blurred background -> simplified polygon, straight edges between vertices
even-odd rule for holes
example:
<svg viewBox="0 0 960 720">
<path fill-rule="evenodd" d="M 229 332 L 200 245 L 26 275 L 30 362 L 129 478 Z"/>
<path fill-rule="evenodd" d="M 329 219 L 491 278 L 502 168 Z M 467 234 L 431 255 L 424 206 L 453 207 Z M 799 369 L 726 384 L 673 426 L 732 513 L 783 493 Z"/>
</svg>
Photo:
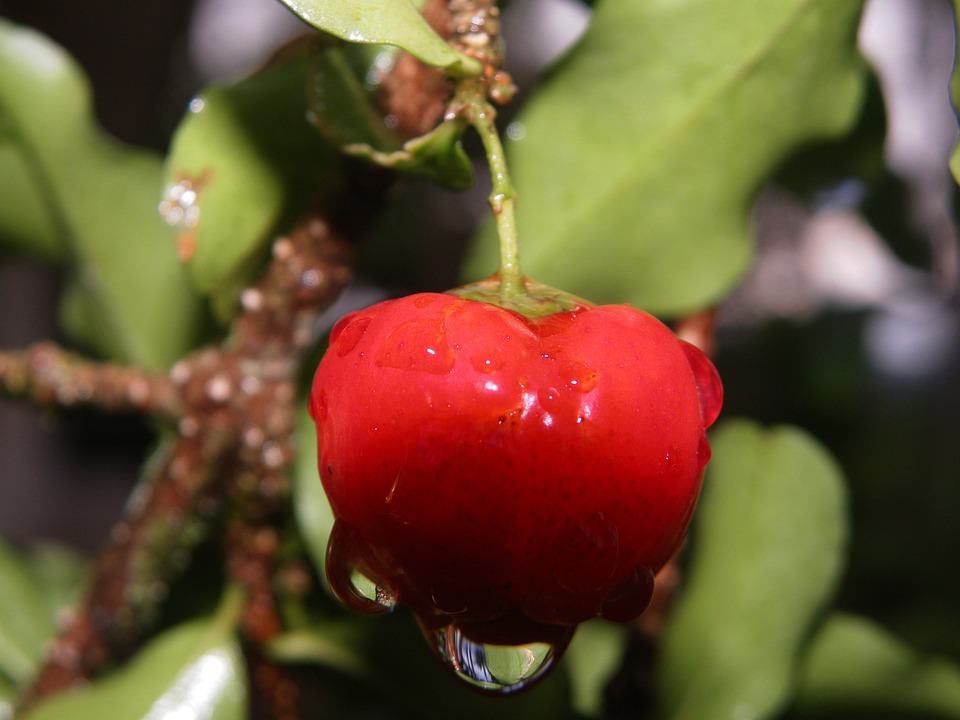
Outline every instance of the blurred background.
<svg viewBox="0 0 960 720">
<path fill-rule="evenodd" d="M 859 42 L 877 75 L 855 138 L 803 149 L 759 195 L 753 217 L 759 257 L 753 272 L 719 310 L 717 361 L 727 389 L 726 416 L 745 414 L 767 423 L 790 422 L 809 429 L 835 453 L 849 478 L 853 527 L 848 568 L 839 605 L 874 617 L 922 649 L 960 654 L 960 429 L 960 319 L 958 315 L 957 186 L 947 170 L 958 127 L 947 96 L 954 55 L 954 24 L 949 0 L 869 0 Z M 0 17 L 37 28 L 65 47 L 89 73 L 100 123 L 119 139 L 163 152 L 190 97 L 207 82 L 235 79 L 253 70 L 282 42 L 305 28 L 275 0 L 66 1 L 0 0 Z M 152 438 L 147 425 L 78 409 L 65 414 L 45 413 L 15 402 L 0 402 L 0 532 L 18 541 L 59 540 L 94 554 L 119 514 Z M 458 248 L 486 207 L 483 180 L 473 192 L 453 194 L 410 182 L 402 192 L 434 208 L 413 225 L 420 237 L 445 241 L 416 243 L 401 276 L 369 262 L 369 284 L 384 291 L 418 288 L 441 289 L 458 283 Z M 530 90 L 543 66 L 575 40 L 589 18 L 589 4 L 574 0 L 512 0 L 507 13 L 508 67 L 523 90 Z M 0 257 L 0 348 L 12 348 L 58 336 L 55 304 L 60 280 L 55 269 L 16 258 Z"/>
</svg>

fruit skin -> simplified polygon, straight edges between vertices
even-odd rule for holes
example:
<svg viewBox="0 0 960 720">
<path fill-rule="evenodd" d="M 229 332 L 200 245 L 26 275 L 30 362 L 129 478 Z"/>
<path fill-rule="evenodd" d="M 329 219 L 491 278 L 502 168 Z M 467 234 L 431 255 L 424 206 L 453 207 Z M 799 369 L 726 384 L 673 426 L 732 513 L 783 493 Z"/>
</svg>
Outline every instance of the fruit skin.
<svg viewBox="0 0 960 720">
<path fill-rule="evenodd" d="M 310 406 L 318 431 L 320 475 L 337 521 L 327 562 L 332 587 L 346 603 L 364 609 L 347 580 L 354 568 L 413 611 L 426 630 L 455 621 L 464 632 L 485 643 L 513 644 L 551 638 L 561 629 L 598 615 L 622 622 L 638 615 L 648 604 L 653 576 L 680 546 L 695 504 L 709 451 L 704 429 L 715 419 L 722 396 L 715 369 L 701 352 L 677 339 L 659 320 L 629 306 L 579 306 L 574 310 L 530 318 L 494 305 L 444 294 L 425 293 L 387 301 L 344 317 L 336 326 L 313 383 Z"/>
</svg>

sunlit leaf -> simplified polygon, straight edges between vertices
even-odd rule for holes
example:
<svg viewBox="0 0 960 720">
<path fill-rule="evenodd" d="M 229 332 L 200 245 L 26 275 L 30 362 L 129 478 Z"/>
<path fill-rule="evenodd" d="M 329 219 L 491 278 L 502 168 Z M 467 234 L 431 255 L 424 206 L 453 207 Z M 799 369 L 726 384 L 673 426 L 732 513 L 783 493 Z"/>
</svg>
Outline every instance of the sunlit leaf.
<svg viewBox="0 0 960 720">
<path fill-rule="evenodd" d="M 70 260 L 76 302 L 96 309 L 96 313 L 68 312 L 66 327 L 74 337 L 112 358 L 150 367 L 166 367 L 196 343 L 200 319 L 200 306 L 183 272 L 167 230 L 156 213 L 156 197 L 162 185 L 161 163 L 153 154 L 123 146 L 104 135 L 94 122 L 88 83 L 73 61 L 59 48 L 37 32 L 0 21 L 0 245 L 30 252 L 46 258 Z"/>
<path fill-rule="evenodd" d="M 783 706 L 790 696 L 804 639 L 835 588 L 843 562 L 846 534 L 845 497 L 842 475 L 831 458 L 813 438 L 798 429 L 784 426 L 766 430 L 748 421 L 728 421 L 713 435 L 714 456 L 704 484 L 683 592 L 671 614 L 662 644 L 662 717 L 674 720 L 712 720 L 716 718 L 766 718 Z"/>
<path fill-rule="evenodd" d="M 292 10 L 305 20 L 319 29 L 351 42 L 395 45 L 409 52 L 427 64 L 445 68 L 453 75 L 479 75 L 482 69 L 477 61 L 456 51 L 433 30 L 410 0 L 281 0 Z"/>
<path fill-rule="evenodd" d="M 524 269 L 533 278 L 599 302 L 630 302 L 660 314 L 680 314 L 715 302 L 731 289 L 750 264 L 749 212 L 755 192 L 789 151 L 816 138 L 839 135 L 853 124 L 863 94 L 864 66 L 856 50 L 856 31 L 862 3 L 858 0 L 771 0 L 755 3 L 732 3 L 727 0 L 606 0 L 596 3 L 593 18 L 584 38 L 557 67 L 518 118 L 523 128 L 507 146 L 518 194 L 518 225 Z M 496 245 L 486 227 L 467 266 L 470 280 L 486 276 L 496 268 Z"/>
<path fill-rule="evenodd" d="M 799 717 L 870 718 L 960 718 L 960 665 L 945 658 L 927 656 L 913 649 L 872 621 L 839 612 L 829 617 L 812 641 L 805 658 L 795 707 Z"/>
<path fill-rule="evenodd" d="M 24 720 L 102 720 L 106 718 L 122 718 L 132 720 L 157 720 L 169 718 L 206 718 L 210 720 L 244 720 L 247 716 L 246 668 L 234 631 L 242 604 L 242 597 L 228 598 L 216 616 L 177 626 L 154 639 L 126 665 L 112 674 L 89 685 L 52 696 L 24 715 Z"/>
</svg>

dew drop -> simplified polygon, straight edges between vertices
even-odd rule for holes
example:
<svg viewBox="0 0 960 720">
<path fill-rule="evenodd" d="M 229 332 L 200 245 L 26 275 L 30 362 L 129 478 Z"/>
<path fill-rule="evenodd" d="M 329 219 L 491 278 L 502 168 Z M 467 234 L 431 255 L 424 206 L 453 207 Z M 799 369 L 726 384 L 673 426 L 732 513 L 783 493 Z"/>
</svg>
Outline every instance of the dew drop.
<svg viewBox="0 0 960 720">
<path fill-rule="evenodd" d="M 618 623 L 626 623 L 638 617 L 648 606 L 652 597 L 654 585 L 654 576 L 651 570 L 645 566 L 638 566 L 618 586 L 603 605 L 600 615 L 607 620 Z"/>
<path fill-rule="evenodd" d="M 326 560 L 326 574 L 331 590 L 344 605 L 355 611 L 370 614 L 378 614 L 391 611 L 396 606 L 396 599 L 393 594 L 370 578 L 352 562 L 352 558 L 362 540 L 353 528 L 337 520 L 334 525 L 328 544 Z"/>
<path fill-rule="evenodd" d="M 445 374 L 452 370 L 455 362 L 455 354 L 447 342 L 442 320 L 434 318 L 417 318 L 401 324 L 391 331 L 377 357 L 377 366 L 441 374 Z"/>
<path fill-rule="evenodd" d="M 574 360 L 563 362 L 559 371 L 562 379 L 570 388 L 582 393 L 587 393 L 593 390 L 596 386 L 599 379 L 599 372 L 580 361 Z"/>
<path fill-rule="evenodd" d="M 559 392 L 555 387 L 547 387 L 539 390 L 537 394 L 540 405 L 546 412 L 555 413 L 560 409 L 561 403 Z"/>
<path fill-rule="evenodd" d="M 697 459 L 698 463 L 701 468 L 705 467 L 709 461 L 712 455 L 712 451 L 707 438 L 706 433 L 701 435 L 698 446 L 697 455 Z"/>
<path fill-rule="evenodd" d="M 503 368 L 505 364 L 505 357 L 503 351 L 498 348 L 491 348 L 471 357 L 471 363 L 474 369 L 478 372 L 486 374 L 495 372 Z"/>
<path fill-rule="evenodd" d="M 369 317 L 358 317 L 353 313 L 342 318 L 335 325 L 331 332 L 331 345 L 335 347 L 337 356 L 341 358 L 352 352 L 365 334 L 373 319 Z"/>
<path fill-rule="evenodd" d="M 541 339 L 559 335 L 567 332 L 577 317 L 579 313 L 572 311 L 555 313 L 539 317 L 532 320 L 531 323 Z"/>
<path fill-rule="evenodd" d="M 432 304 L 434 304 L 443 298 L 437 294 L 424 293 L 414 296 L 413 301 L 414 306 L 419 309 L 425 308 Z"/>
<path fill-rule="evenodd" d="M 325 392 L 321 390 L 318 392 L 310 394 L 308 407 L 310 415 L 316 424 L 327 420 L 327 401 Z"/>
<path fill-rule="evenodd" d="M 460 681 L 491 694 L 505 695 L 519 691 L 545 676 L 565 650 L 574 628 L 570 628 L 559 643 L 541 642 L 532 642 L 516 645 L 501 645 L 473 641 L 463 633 L 456 622 L 452 623 L 433 632 L 433 642 L 441 660 Z"/>
<path fill-rule="evenodd" d="M 574 594 L 596 591 L 605 585 L 613 576 L 620 558 L 619 529 L 603 512 L 598 511 L 567 522 L 565 527 L 558 535 L 555 542 L 561 561 L 556 570 L 556 578 L 559 585 Z"/>
<path fill-rule="evenodd" d="M 720 413 L 723 401 L 723 387 L 718 373 L 715 367 L 708 357 L 697 347 L 683 340 L 678 340 L 686 356 L 694 376 L 700 401 L 705 428 L 710 427 L 716 420 Z"/>
</svg>

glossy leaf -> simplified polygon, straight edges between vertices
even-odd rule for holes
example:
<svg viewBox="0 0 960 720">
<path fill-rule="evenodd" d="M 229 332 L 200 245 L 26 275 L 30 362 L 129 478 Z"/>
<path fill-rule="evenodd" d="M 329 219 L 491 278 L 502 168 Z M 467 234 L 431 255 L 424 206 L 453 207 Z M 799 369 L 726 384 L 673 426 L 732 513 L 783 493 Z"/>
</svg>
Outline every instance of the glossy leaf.
<svg viewBox="0 0 960 720">
<path fill-rule="evenodd" d="M 845 497 L 842 475 L 826 451 L 810 436 L 789 426 L 766 430 L 748 421 L 729 421 L 712 436 L 714 456 L 705 479 L 690 554 L 690 565 L 681 597 L 672 612 L 663 640 L 661 681 L 663 717 L 673 720 L 711 720 L 715 718 L 766 718 L 783 706 L 790 696 L 800 652 L 810 628 L 834 590 L 843 562 L 846 534 Z"/>
<path fill-rule="evenodd" d="M 960 719 L 960 665 L 945 658 L 927 656 L 913 649 L 870 620 L 842 613 L 831 615 L 813 639 L 806 656 L 799 686 L 796 710 L 799 717 L 940 718 Z"/>
<path fill-rule="evenodd" d="M 34 673 L 41 658 L 43 647 L 55 631 L 58 613 L 75 599 L 84 570 L 84 563 L 72 552 L 53 546 L 41 546 L 30 551 L 22 551 L 0 540 L 0 672 L 18 685 L 27 682 Z"/>
<path fill-rule="evenodd" d="M 307 208 L 332 160 L 334 150 L 307 121 L 307 94 L 316 59 L 306 50 L 232 86 L 211 86 L 191 102 L 190 110 L 176 131 L 166 168 L 165 217 L 180 224 L 179 246 L 187 257 L 191 276 L 199 290 L 213 296 L 218 316 L 225 321 L 232 316 L 239 290 L 249 281 L 274 234 L 284 222 L 290 222 Z"/>
<path fill-rule="evenodd" d="M 126 665 L 112 674 L 89 685 L 53 696 L 24 715 L 24 720 L 101 720 L 105 718 L 156 720 L 175 717 L 208 718 L 212 720 L 242 720 L 247 717 L 246 669 L 240 649 L 233 633 L 242 605 L 242 597 L 228 598 L 216 616 L 177 626 L 154 639 Z"/>
<path fill-rule="evenodd" d="M 161 163 L 153 154 L 123 146 L 104 135 L 94 123 L 88 82 L 71 59 L 57 46 L 34 31 L 0 21 L 0 245 L 48 258 L 70 260 L 76 302 L 97 312 L 68 312 L 65 325 L 73 336 L 111 358 L 158 369 L 169 365 L 197 342 L 200 306 L 186 279 L 169 236 L 156 211 L 156 196 L 162 184 Z"/>
<path fill-rule="evenodd" d="M 661 314 L 680 314 L 714 303 L 732 288 L 750 264 L 752 253 L 747 219 L 755 192 L 790 150 L 812 139 L 840 134 L 853 124 L 863 94 L 864 66 L 856 50 L 856 30 L 862 3 L 857 0 L 771 0 L 760 3 L 731 3 L 727 0 L 607 0 L 596 3 L 592 22 L 582 40 L 555 69 L 519 117 L 523 138 L 507 143 L 518 198 L 518 225 L 524 270 L 535 279 L 599 302 L 629 302 Z M 496 245 L 488 229 L 479 239 L 467 268 L 470 280 L 489 275 L 496 267 Z"/>
<path fill-rule="evenodd" d="M 410 0 L 281 0 L 294 12 L 315 27 L 350 42 L 394 45 L 404 49 L 428 64 L 447 69 L 452 75 L 479 75 L 483 69 L 476 60 L 456 51 L 433 30 Z"/>
</svg>

